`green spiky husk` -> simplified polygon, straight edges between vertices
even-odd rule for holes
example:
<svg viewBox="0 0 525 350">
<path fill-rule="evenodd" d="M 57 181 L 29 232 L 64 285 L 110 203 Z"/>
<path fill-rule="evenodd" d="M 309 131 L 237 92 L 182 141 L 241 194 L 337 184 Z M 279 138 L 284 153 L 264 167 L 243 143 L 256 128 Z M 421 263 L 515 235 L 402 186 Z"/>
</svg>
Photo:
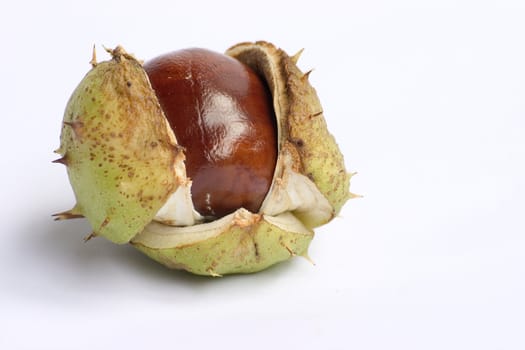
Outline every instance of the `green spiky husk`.
<svg viewBox="0 0 525 350">
<path fill-rule="evenodd" d="M 113 59 L 96 65 L 85 77 L 74 91 L 66 107 L 61 136 L 61 145 L 58 152 L 63 155 L 62 162 L 66 164 L 70 181 L 75 193 L 77 204 L 71 212 L 79 213 L 88 219 L 96 235 L 103 236 L 116 243 L 125 243 L 141 231 L 165 202 L 177 186 L 172 169 L 180 151 L 168 134 L 164 116 L 140 63 L 128 55 L 115 52 Z"/>
<path fill-rule="evenodd" d="M 252 222 L 248 224 L 233 220 L 214 234 L 197 241 L 189 235 L 186 242 L 173 243 L 171 239 L 165 240 L 154 232 L 156 223 L 150 223 L 157 212 L 182 181 L 174 175 L 173 168 L 184 161 L 183 151 L 177 145 L 141 64 L 132 57 L 116 50 L 112 50 L 113 60 L 99 64 L 90 71 L 74 92 L 66 108 L 59 152 L 64 156 L 59 162 L 66 164 L 77 203 L 72 210 L 59 214 L 58 218 L 87 217 L 95 233 L 118 243 L 130 242 L 138 249 L 167 267 L 186 270 L 199 275 L 218 275 L 256 272 L 296 255 L 305 255 L 313 236 L 312 228 L 331 220 L 351 196 L 349 190 L 350 174 L 346 172 L 343 157 L 333 137 L 328 131 L 317 94 L 308 81 L 308 75 L 301 72 L 295 64 L 296 57 L 291 57 L 267 42 L 238 44 L 226 53 L 249 65 L 265 77 L 271 89 L 278 118 L 280 156 L 285 154 L 294 159 L 293 169 L 313 181 L 327 205 L 327 215 L 320 219 L 311 219 L 306 211 L 285 212 L 286 221 L 293 224 L 278 225 L 275 218 L 251 213 Z M 209 223 L 192 226 L 195 232 L 209 230 Z M 178 235 L 181 230 L 173 226 L 170 234 Z"/>
</svg>

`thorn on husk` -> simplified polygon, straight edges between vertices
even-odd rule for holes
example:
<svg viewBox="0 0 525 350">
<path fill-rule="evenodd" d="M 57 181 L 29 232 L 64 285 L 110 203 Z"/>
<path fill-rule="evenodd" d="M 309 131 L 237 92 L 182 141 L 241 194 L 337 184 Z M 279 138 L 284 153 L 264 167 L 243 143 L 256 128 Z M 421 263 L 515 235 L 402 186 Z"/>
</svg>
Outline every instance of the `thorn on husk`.
<svg viewBox="0 0 525 350">
<path fill-rule="evenodd" d="M 97 64 L 96 52 L 96 48 L 94 44 L 93 46 L 92 57 L 89 63 L 91 64 L 93 68 L 97 66 L 98 62 Z"/>
<path fill-rule="evenodd" d="M 83 215 L 79 213 L 74 211 L 74 209 L 73 209 L 54 214 L 51 215 L 53 216 L 55 221 L 65 220 L 78 218 L 82 218 L 84 217 Z"/>
<path fill-rule="evenodd" d="M 363 198 L 363 195 L 357 194 L 350 192 L 349 191 L 348 198 L 350 199 L 359 198 Z"/>
<path fill-rule="evenodd" d="M 93 238 L 97 236 L 98 235 L 94 232 L 92 232 L 89 234 L 85 237 L 84 237 L 83 241 L 84 239 L 84 242 L 87 242 Z"/>
<path fill-rule="evenodd" d="M 206 271 L 211 275 L 209 276 L 216 277 L 223 277 L 222 275 L 217 273 L 211 268 L 210 268 Z"/>
<path fill-rule="evenodd" d="M 62 157 L 54 160 L 51 162 L 53 163 L 64 164 L 62 165 L 68 166 L 68 161 L 67 154 Z"/>
<path fill-rule="evenodd" d="M 290 57 L 290 58 L 294 64 L 298 64 L 297 63 L 304 50 L 304 48 L 300 49 L 297 53 Z"/>
<path fill-rule="evenodd" d="M 307 253 L 306 253 L 302 255 L 300 255 L 304 258 L 314 266 L 316 265 L 314 261 L 311 259 Z"/>
<path fill-rule="evenodd" d="M 134 60 L 142 64 L 142 62 L 136 59 L 133 55 L 126 52 L 125 50 L 122 46 L 118 45 L 115 49 L 111 49 L 104 46 L 103 46 L 106 51 L 111 55 L 113 60 L 117 62 L 121 62 L 123 57 L 124 59 Z"/>
<path fill-rule="evenodd" d="M 301 78 L 302 81 L 304 81 L 308 80 L 311 73 L 312 73 L 313 69 L 308 70 L 310 71 L 305 72 Z"/>
</svg>

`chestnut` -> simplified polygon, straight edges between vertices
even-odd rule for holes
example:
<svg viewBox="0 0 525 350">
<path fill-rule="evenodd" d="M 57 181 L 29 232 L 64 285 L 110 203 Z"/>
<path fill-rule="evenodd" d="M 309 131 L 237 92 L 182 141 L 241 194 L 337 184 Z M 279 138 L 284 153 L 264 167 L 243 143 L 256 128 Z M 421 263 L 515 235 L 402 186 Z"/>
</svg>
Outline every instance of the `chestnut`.
<svg viewBox="0 0 525 350">
<path fill-rule="evenodd" d="M 214 219 L 229 214 L 242 207 L 252 212 L 258 212 L 272 182 L 277 156 L 277 138 L 276 121 L 271 94 L 264 80 L 248 66 L 228 56 L 203 49 L 187 49 L 166 54 L 146 62 L 143 66 L 167 119 L 175 134 L 177 141 L 185 150 L 187 174 L 192 181 L 191 194 L 195 208 L 202 216 Z"/>
<path fill-rule="evenodd" d="M 70 97 L 63 118 L 57 162 L 65 165 L 77 202 L 72 209 L 55 215 L 57 220 L 86 217 L 94 230 L 87 238 L 102 236 L 118 244 L 129 243 L 163 265 L 202 275 L 218 276 L 223 274 L 256 272 L 297 255 L 307 257 L 308 247 L 314 235 L 313 229 L 332 220 L 348 199 L 355 196 L 349 190 L 351 174 L 346 171 L 343 157 L 333 137 L 328 131 L 319 100 L 307 77 L 296 65 L 299 54 L 290 57 L 282 50 L 267 42 L 234 44 L 224 55 L 201 49 L 189 49 L 172 52 L 143 63 L 120 47 L 110 50 L 111 60 L 97 63 L 93 53 L 92 67 Z"/>
</svg>

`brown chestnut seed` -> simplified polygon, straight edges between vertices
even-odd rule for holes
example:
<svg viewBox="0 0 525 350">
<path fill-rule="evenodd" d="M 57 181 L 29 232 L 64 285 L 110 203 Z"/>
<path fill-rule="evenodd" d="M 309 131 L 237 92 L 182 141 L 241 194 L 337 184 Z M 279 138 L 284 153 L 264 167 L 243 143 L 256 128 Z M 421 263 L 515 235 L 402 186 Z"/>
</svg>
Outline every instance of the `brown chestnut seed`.
<svg viewBox="0 0 525 350">
<path fill-rule="evenodd" d="M 193 203 L 196 210 L 205 217 L 214 219 L 227 215 L 242 207 L 254 213 L 258 212 L 272 182 L 277 155 L 276 119 L 272 104 L 272 97 L 264 80 L 249 67 L 237 60 L 228 56 L 203 49 L 185 49 L 163 55 L 146 62 L 143 66 L 168 121 L 175 134 L 178 143 L 185 148 L 187 174 L 192 182 L 191 190 Z"/>
</svg>

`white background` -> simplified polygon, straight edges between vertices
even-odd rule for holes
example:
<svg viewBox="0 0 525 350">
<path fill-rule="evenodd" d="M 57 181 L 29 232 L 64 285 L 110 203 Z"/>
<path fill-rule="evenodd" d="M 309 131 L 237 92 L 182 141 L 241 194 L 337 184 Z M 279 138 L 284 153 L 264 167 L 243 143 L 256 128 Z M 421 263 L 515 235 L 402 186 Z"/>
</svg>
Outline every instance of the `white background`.
<svg viewBox="0 0 525 350">
<path fill-rule="evenodd" d="M 505 0 L 378 1 L 261 1 L 257 2 L 129 1 L 114 4 L 107 1 L 13 1 L 0 9 L 1 192 L 0 269 L 0 349 L 171 349 L 187 347 L 273 349 L 525 349 L 525 227 L 523 218 L 525 189 L 525 2 Z M 290 53 L 306 48 L 299 65 L 304 69 L 316 68 L 310 79 L 320 95 L 329 127 L 339 142 L 349 171 L 358 171 L 351 188 L 365 197 L 348 202 L 338 219 L 318 230 L 309 252 L 316 266 L 298 258 L 258 274 L 211 279 L 168 270 L 128 246 L 116 246 L 100 238 L 84 243 L 82 238 L 91 230 L 85 221 L 53 222 L 50 214 L 69 208 L 74 202 L 64 167 L 51 163 L 58 143 L 62 114 L 70 93 L 89 68 L 92 44 L 97 44 L 100 59 L 104 58 L 101 47 L 121 44 L 144 60 L 174 49 L 196 46 L 223 51 L 236 42 L 261 39 L 273 42 Z"/>
</svg>

